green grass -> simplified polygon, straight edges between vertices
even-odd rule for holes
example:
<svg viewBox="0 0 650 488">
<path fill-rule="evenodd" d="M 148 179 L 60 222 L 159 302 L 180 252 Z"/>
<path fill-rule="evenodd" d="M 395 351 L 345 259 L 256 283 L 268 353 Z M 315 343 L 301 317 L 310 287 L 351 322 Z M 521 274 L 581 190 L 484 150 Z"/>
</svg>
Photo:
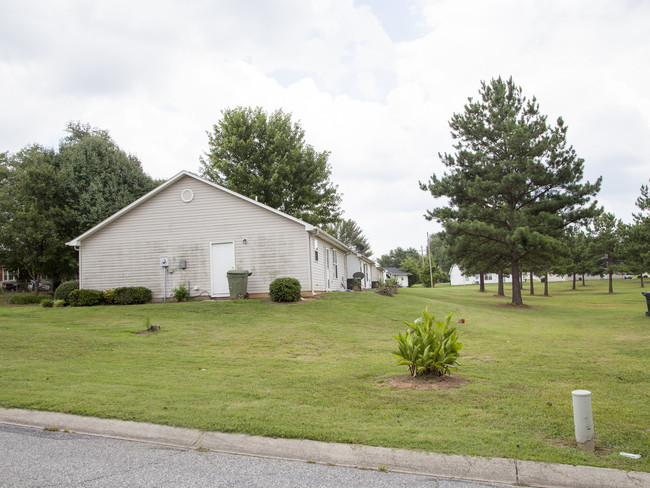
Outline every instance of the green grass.
<svg viewBox="0 0 650 488">
<path fill-rule="evenodd" d="M 607 295 L 606 281 L 592 282 L 572 292 L 569 283 L 551 283 L 551 297 L 524 295 L 525 307 L 509 307 L 509 299 L 495 296 L 495 286 L 480 294 L 475 286 L 403 289 L 393 298 L 369 292 L 328 294 L 319 300 L 293 304 L 276 304 L 261 300 L 151 304 L 141 306 L 44 309 L 38 306 L 0 306 L 0 405 L 149 422 L 216 431 L 364 444 L 469 455 L 510 458 L 650 471 L 650 322 L 638 280 L 615 282 L 615 295 Z M 393 335 L 405 329 L 402 319 L 415 319 L 427 304 L 436 315 L 451 313 L 467 322 L 459 327 L 463 347 L 458 375 L 470 381 L 462 387 L 438 391 L 399 390 L 387 386 L 386 378 L 408 372 L 390 355 L 397 345 Z M 591 390 L 597 449 L 596 454 L 581 452 L 575 446 L 571 390 Z M 140 334 L 147 319 L 163 328 L 160 333 Z M 621 457 L 619 451 L 644 454 L 640 461 Z"/>
</svg>

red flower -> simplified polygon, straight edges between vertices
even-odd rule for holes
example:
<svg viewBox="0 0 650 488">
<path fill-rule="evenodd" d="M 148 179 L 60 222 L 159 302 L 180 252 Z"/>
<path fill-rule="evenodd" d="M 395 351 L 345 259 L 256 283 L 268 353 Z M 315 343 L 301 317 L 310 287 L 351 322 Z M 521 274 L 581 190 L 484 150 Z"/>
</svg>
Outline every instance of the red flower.
<svg viewBox="0 0 650 488">
<path fill-rule="evenodd" d="M 462 317 L 459 321 L 459 322 L 464 324 L 465 323 L 465 319 L 463 318 Z"/>
</svg>

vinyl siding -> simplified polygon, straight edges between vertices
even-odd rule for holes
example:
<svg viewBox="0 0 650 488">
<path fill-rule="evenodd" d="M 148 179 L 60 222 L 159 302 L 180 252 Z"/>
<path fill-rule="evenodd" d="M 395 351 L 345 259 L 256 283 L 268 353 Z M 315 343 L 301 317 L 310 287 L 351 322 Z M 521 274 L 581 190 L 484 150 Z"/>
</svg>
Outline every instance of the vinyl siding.
<svg viewBox="0 0 650 488">
<path fill-rule="evenodd" d="M 347 271 L 347 276 L 350 280 L 354 278 L 354 273 L 359 272 L 364 273 L 364 277 L 360 284 L 362 288 L 371 288 L 372 284 L 372 281 L 378 281 L 378 274 L 375 266 L 365 261 L 354 253 L 349 253 L 346 258 Z"/>
<path fill-rule="evenodd" d="M 347 276 L 349 279 L 353 279 L 353 275 L 354 273 L 362 271 L 360 259 L 353 253 L 351 253 L 346 256 Z"/>
<path fill-rule="evenodd" d="M 314 291 L 322 292 L 327 291 L 336 291 L 346 288 L 346 278 L 347 274 L 346 263 L 346 255 L 347 251 L 343 248 L 331 245 L 316 237 L 312 237 L 310 247 L 311 254 Z M 327 286 L 327 252 L 329 249 L 329 260 L 330 282 L 329 289 Z M 337 254 L 337 259 L 338 273 L 336 273 L 333 255 L 334 250 Z M 318 251 L 318 260 L 315 259 L 317 249 Z"/>
<path fill-rule="evenodd" d="M 307 249 L 309 236 L 303 225 L 191 177 L 185 176 L 99 230 L 83 239 L 80 248 L 80 287 L 95 289 L 107 289 L 122 286 L 146 286 L 152 290 L 154 298 L 162 298 L 164 272 L 160 265 L 160 257 L 168 257 L 167 295 L 181 282 L 189 282 L 192 296 L 211 295 L 210 242 L 234 242 L 235 264 L 237 268 L 252 271 L 248 284 L 248 293 L 268 293 L 269 284 L 277 277 L 294 277 L 300 281 L 303 290 L 311 290 Z M 193 190 L 194 198 L 189 204 L 181 201 L 181 192 L 187 189 Z M 187 260 L 187 269 L 179 270 L 179 260 Z"/>
</svg>

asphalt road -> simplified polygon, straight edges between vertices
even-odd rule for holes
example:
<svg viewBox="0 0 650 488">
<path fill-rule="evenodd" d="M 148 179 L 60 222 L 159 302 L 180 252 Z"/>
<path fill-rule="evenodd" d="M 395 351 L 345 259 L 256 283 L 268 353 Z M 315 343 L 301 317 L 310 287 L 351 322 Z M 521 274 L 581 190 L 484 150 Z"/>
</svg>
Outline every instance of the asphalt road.
<svg viewBox="0 0 650 488">
<path fill-rule="evenodd" d="M 257 487 L 280 488 L 307 487 L 448 488 L 513 488 L 509 485 L 491 484 L 432 478 L 428 476 L 403 474 L 236 455 L 223 454 L 215 452 L 173 448 L 147 443 L 0 424 L 0 487 Z"/>
</svg>

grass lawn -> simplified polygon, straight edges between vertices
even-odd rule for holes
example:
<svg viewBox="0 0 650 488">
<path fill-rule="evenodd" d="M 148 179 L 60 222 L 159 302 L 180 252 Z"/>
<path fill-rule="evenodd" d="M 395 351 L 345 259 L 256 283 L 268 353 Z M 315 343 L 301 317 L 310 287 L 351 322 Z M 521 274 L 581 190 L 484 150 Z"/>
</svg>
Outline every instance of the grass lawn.
<svg viewBox="0 0 650 488">
<path fill-rule="evenodd" d="M 78 308 L 42 308 L 36 305 L 0 306 L 0 406 L 46 410 L 188 427 L 206 430 L 384 446 L 449 453 L 599 466 L 650 472 L 650 322 L 638 280 L 616 281 L 614 295 L 608 295 L 606 279 L 571 291 L 569 283 L 551 283 L 551 297 L 524 295 L 525 307 L 510 307 L 508 298 L 495 297 L 496 284 L 480 294 L 475 286 L 402 289 L 397 297 L 385 297 L 371 292 L 326 294 L 321 299 L 294 304 L 276 304 L 263 300 L 244 300 Z M 470 382 L 457 388 L 429 391 L 398 389 L 388 386 L 387 378 L 408 372 L 390 355 L 397 345 L 393 335 L 406 329 L 401 320 L 416 318 L 425 306 L 440 316 L 450 312 L 467 322 L 458 328 L 463 345 L 459 375 Z M 597 449 L 596 454 L 581 452 L 575 446 L 571 390 L 591 390 Z M 147 318 L 163 329 L 159 334 L 139 334 Z M 641 460 L 623 458 L 619 451 L 644 454 Z"/>
</svg>

